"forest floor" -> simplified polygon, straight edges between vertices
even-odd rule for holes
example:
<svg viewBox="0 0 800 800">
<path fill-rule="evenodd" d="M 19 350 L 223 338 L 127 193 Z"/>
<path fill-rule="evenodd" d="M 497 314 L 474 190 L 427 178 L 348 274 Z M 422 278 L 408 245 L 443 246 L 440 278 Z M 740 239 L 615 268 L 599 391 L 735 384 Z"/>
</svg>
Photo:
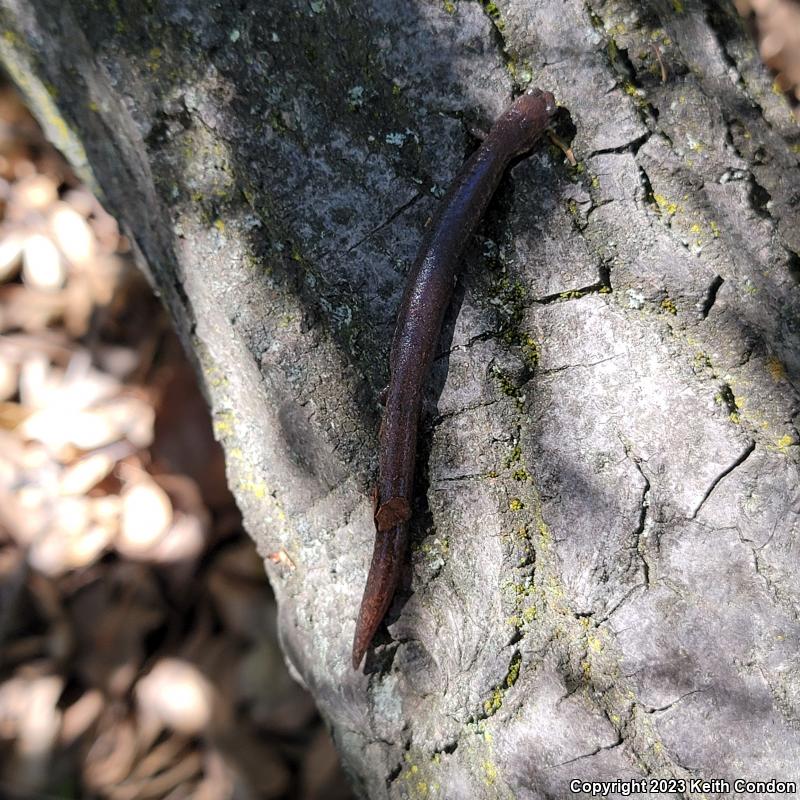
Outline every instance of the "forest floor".
<svg viewBox="0 0 800 800">
<path fill-rule="evenodd" d="M 0 796 L 12 798 L 107 798 L 111 800 L 260 798 L 345 800 L 351 796 L 332 744 L 310 696 L 289 677 L 277 641 L 274 600 L 253 543 L 242 530 L 241 517 L 226 486 L 223 455 L 196 380 L 165 313 L 131 259 L 129 241 L 47 141 L 13 90 L 4 84 L 0 88 Z"/>
</svg>

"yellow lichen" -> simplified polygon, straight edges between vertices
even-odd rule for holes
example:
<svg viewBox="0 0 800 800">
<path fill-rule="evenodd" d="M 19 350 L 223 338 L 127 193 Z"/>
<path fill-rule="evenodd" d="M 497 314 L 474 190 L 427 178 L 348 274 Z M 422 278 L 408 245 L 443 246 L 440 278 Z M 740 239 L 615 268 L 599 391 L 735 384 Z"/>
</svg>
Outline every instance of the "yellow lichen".
<svg viewBox="0 0 800 800">
<path fill-rule="evenodd" d="M 677 315 L 677 308 L 674 302 L 669 297 L 662 299 L 660 306 L 663 310 L 672 315 Z"/>
<path fill-rule="evenodd" d="M 496 688 L 493 692 L 490 698 L 485 701 L 483 705 L 485 714 L 489 716 L 497 712 L 501 708 L 503 699 L 503 693 L 500 688 Z"/>
<path fill-rule="evenodd" d="M 263 499 L 267 494 L 267 487 L 263 482 L 257 481 L 245 481 L 239 483 L 239 487 L 242 491 L 253 495 L 257 499 Z"/>
<path fill-rule="evenodd" d="M 788 434 L 786 434 L 776 441 L 776 446 L 780 451 L 785 452 L 794 442 L 793 438 Z"/>
<path fill-rule="evenodd" d="M 623 89 L 627 95 L 635 97 L 638 96 L 638 91 L 635 85 L 631 81 L 626 81 L 623 85 Z"/>
<path fill-rule="evenodd" d="M 675 215 L 682 208 L 679 204 L 672 201 L 663 195 L 656 193 L 653 198 L 661 211 L 666 213 L 671 216 Z"/>
<path fill-rule="evenodd" d="M 213 427 L 215 438 L 220 439 L 234 432 L 234 415 L 230 412 L 221 412 L 213 419 Z"/>
</svg>

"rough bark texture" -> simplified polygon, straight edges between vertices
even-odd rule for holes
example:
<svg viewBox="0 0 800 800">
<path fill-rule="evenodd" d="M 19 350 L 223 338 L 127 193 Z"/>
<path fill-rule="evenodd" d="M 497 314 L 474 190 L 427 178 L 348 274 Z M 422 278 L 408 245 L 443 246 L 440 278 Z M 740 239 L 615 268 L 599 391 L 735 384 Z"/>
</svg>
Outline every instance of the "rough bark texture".
<svg viewBox="0 0 800 800">
<path fill-rule="evenodd" d="M 800 484 L 798 480 L 800 341 L 799 131 L 728 4 L 696 0 L 500 0 L 496 3 L 387 0 L 213 4 L 197 1 L 2 0 L 2 59 L 61 148 L 93 178 L 125 224 L 201 367 L 236 496 L 263 555 L 285 548 L 296 569 L 266 564 L 277 595 L 286 657 L 319 702 L 356 784 L 366 798 L 565 798 L 569 781 L 650 776 L 800 779 Z M 348 654 L 373 539 L 369 489 L 375 473 L 379 389 L 386 383 L 388 347 L 404 276 L 439 193 L 473 146 L 469 125 L 489 123 L 509 102 L 514 82 L 528 80 L 553 92 L 572 115 L 577 169 L 548 147 L 518 163 L 506 180 L 466 260 L 431 382 L 430 412 L 423 428 L 409 576 L 364 673 L 353 673 Z"/>
</svg>

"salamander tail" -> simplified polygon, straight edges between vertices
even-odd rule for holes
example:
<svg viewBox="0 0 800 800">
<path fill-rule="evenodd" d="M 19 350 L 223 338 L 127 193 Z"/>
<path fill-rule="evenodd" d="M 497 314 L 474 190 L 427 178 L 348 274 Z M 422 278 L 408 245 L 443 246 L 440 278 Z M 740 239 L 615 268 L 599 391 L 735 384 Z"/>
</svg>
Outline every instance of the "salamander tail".
<svg viewBox="0 0 800 800">
<path fill-rule="evenodd" d="M 407 522 L 404 521 L 383 532 L 377 531 L 371 564 L 360 608 L 356 626 L 352 652 L 353 668 L 357 670 L 391 602 L 400 579 L 407 543 Z"/>
</svg>

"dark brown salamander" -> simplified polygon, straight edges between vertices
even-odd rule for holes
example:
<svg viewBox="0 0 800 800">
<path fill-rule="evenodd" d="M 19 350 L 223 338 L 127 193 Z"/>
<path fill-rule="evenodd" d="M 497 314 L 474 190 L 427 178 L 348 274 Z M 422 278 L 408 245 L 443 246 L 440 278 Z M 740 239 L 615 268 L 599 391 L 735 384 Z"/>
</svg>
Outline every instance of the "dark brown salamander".
<svg viewBox="0 0 800 800">
<path fill-rule="evenodd" d="M 424 384 L 430 369 L 445 312 L 453 290 L 458 262 L 467 243 L 483 214 L 510 161 L 528 151 L 547 127 L 556 109 L 554 97 L 548 92 L 534 90 L 517 98 L 509 110 L 500 116 L 479 148 L 466 162 L 444 197 L 408 277 L 398 315 L 390 356 L 390 382 L 386 392 L 385 409 L 380 432 L 379 479 L 374 494 L 376 535 L 373 556 L 358 618 L 353 645 L 353 667 L 357 669 L 392 599 L 399 581 L 407 545 L 413 486 L 418 420 Z"/>
</svg>

